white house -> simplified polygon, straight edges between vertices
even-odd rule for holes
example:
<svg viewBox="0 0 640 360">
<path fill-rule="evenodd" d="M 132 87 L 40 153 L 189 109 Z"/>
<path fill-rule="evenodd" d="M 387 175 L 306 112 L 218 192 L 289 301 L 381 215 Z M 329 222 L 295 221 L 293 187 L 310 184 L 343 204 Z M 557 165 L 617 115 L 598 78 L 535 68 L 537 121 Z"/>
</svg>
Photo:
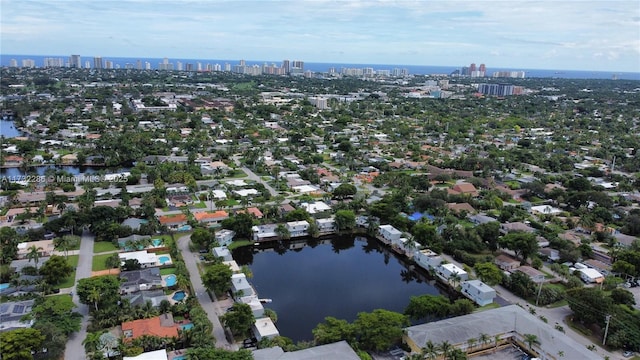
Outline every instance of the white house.
<svg viewBox="0 0 640 360">
<path fill-rule="evenodd" d="M 580 274 L 581 279 L 585 282 L 588 283 L 600 283 L 604 281 L 604 276 L 598 271 L 594 269 L 590 268 L 585 268 L 583 269 L 579 269 L 577 270 Z"/>
<path fill-rule="evenodd" d="M 260 318 L 264 317 L 264 308 L 262 304 L 259 300 L 257 296 L 253 295 L 255 296 L 245 296 L 240 298 L 239 301 L 240 303 L 249 305 L 252 311 L 255 318 Z"/>
<path fill-rule="evenodd" d="M 529 211 L 533 214 L 544 215 L 558 215 L 562 213 L 562 210 L 548 205 L 541 205 L 537 206 L 532 206 Z"/>
<path fill-rule="evenodd" d="M 219 246 L 221 247 L 216 247 L 212 249 L 212 254 L 216 257 L 222 258 L 222 261 L 229 261 L 233 260 L 233 258 L 230 251 L 225 247 Z"/>
<path fill-rule="evenodd" d="M 263 224 L 265 225 L 253 226 L 252 229 L 253 240 L 258 242 L 263 241 L 269 241 L 278 239 L 278 235 L 275 231 L 277 227 L 277 224 Z"/>
<path fill-rule="evenodd" d="M 300 204 L 300 208 L 305 209 L 309 214 L 314 215 L 314 214 L 326 212 L 331 210 L 331 207 L 325 203 L 320 201 L 317 201 L 313 203 L 304 203 Z"/>
<path fill-rule="evenodd" d="M 448 282 L 457 274 L 459 281 L 464 281 L 468 279 L 468 275 L 465 271 L 454 264 L 448 263 L 439 265 L 436 269 L 436 274 L 442 279 Z"/>
<path fill-rule="evenodd" d="M 118 255 L 120 259 L 122 265 L 124 265 L 127 260 L 136 259 L 142 268 L 145 268 L 159 266 L 158 257 L 155 253 L 149 253 L 145 250 L 139 251 L 119 253 Z"/>
<path fill-rule="evenodd" d="M 334 217 L 329 218 L 321 219 L 316 219 L 316 223 L 318 227 L 320 235 L 321 234 L 328 234 L 335 233 L 338 229 L 337 230 L 337 225 Z"/>
<path fill-rule="evenodd" d="M 255 296 L 255 293 L 251 285 L 248 281 L 245 274 L 233 274 L 231 279 L 232 291 L 235 296 L 240 292 L 242 292 L 242 296 Z"/>
<path fill-rule="evenodd" d="M 235 232 L 231 230 L 224 229 L 222 230 L 216 231 L 215 235 L 215 239 L 217 243 L 221 246 L 227 246 L 232 243 Z"/>
<path fill-rule="evenodd" d="M 309 223 L 303 220 L 301 221 L 287 222 L 285 226 L 289 232 L 291 238 L 298 237 L 306 236 L 308 235 Z"/>
<path fill-rule="evenodd" d="M 462 282 L 461 286 L 463 295 L 464 295 L 473 301 L 480 306 L 484 306 L 492 303 L 494 298 L 496 297 L 496 291 L 492 288 L 485 284 L 479 280 L 470 280 Z"/>
<path fill-rule="evenodd" d="M 416 263 L 424 269 L 429 270 L 437 268 L 442 262 L 442 257 L 438 254 L 429 249 L 424 249 L 422 250 L 416 250 L 413 258 Z"/>
<path fill-rule="evenodd" d="M 383 242 L 387 243 L 388 244 L 393 242 L 394 241 L 398 241 L 402 235 L 402 232 L 398 230 L 391 225 L 380 225 L 378 229 L 378 234 L 383 237 Z"/>
<path fill-rule="evenodd" d="M 256 320 L 253 326 L 254 335 L 258 341 L 264 338 L 273 338 L 279 336 L 279 332 L 271 319 L 267 317 L 263 318 L 256 319 Z"/>
</svg>

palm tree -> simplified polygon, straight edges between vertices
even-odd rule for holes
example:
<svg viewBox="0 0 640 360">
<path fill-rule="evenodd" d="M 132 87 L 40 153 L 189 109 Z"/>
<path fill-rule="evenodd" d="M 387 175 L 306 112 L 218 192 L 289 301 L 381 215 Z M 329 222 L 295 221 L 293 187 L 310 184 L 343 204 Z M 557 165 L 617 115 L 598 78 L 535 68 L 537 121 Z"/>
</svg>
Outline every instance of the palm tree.
<svg viewBox="0 0 640 360">
<path fill-rule="evenodd" d="M 477 340 L 478 340 L 478 342 L 483 344 L 485 345 L 489 343 L 490 339 L 489 335 L 485 333 L 481 333 Z"/>
<path fill-rule="evenodd" d="M 454 348 L 453 347 L 448 341 L 443 341 L 438 347 L 440 351 L 445 358 L 451 353 Z"/>
<path fill-rule="evenodd" d="M 525 342 L 528 344 L 529 350 L 533 350 L 532 347 L 533 345 L 537 345 L 541 343 L 540 342 L 536 334 L 524 334 L 523 337 Z"/>
<path fill-rule="evenodd" d="M 469 350 L 472 350 L 475 346 L 477 342 L 477 340 L 475 338 L 471 338 L 467 340 L 467 342 Z"/>
<path fill-rule="evenodd" d="M 290 233 L 286 226 L 283 224 L 278 224 L 275 230 L 275 232 L 280 238 L 281 239 L 287 240 L 290 239 Z"/>
<path fill-rule="evenodd" d="M 36 270 L 38 269 L 38 264 L 40 259 L 41 253 L 39 252 L 43 251 L 43 247 L 37 247 L 34 245 L 28 248 L 28 252 L 26 256 L 29 260 L 28 259 L 29 262 L 34 261 Z"/>
<path fill-rule="evenodd" d="M 101 298 L 101 294 L 99 290 L 95 287 L 90 290 L 88 295 L 87 298 L 90 301 L 94 303 L 95 310 L 98 311 L 98 304 Z"/>
<path fill-rule="evenodd" d="M 425 346 L 421 349 L 422 351 L 422 355 L 426 356 L 426 358 L 432 360 L 436 359 L 438 354 L 437 347 L 431 340 L 428 340 L 425 344 Z"/>
<path fill-rule="evenodd" d="M 69 249 L 76 246 L 78 242 L 78 239 L 74 236 L 73 236 L 66 235 L 61 237 L 54 240 L 55 247 L 60 249 L 65 252 L 65 257 L 68 258 L 68 253 Z"/>
<path fill-rule="evenodd" d="M 94 332 L 87 333 L 87 337 L 83 340 L 82 344 L 84 345 L 85 351 L 88 354 L 92 354 L 102 350 L 102 343 L 100 338 L 104 331 Z"/>
<path fill-rule="evenodd" d="M 500 339 L 500 335 L 496 334 L 494 337 L 495 348 L 494 351 L 497 351 L 497 349 L 499 342 L 501 338 Z"/>
</svg>

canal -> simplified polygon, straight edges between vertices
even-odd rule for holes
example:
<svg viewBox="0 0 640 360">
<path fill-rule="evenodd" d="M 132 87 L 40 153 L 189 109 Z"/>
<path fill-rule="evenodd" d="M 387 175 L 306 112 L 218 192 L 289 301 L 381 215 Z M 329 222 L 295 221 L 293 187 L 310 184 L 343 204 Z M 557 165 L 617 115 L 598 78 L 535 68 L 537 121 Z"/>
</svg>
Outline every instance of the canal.
<svg viewBox="0 0 640 360">
<path fill-rule="evenodd" d="M 250 280 L 260 297 L 274 300 L 264 307 L 274 309 L 278 316 L 277 326 L 281 334 L 296 341 L 313 340 L 312 330 L 328 316 L 353 321 L 359 312 L 368 312 L 380 308 L 403 313 L 411 296 L 427 294 L 436 295 L 441 293 L 434 280 L 428 279 L 426 273 L 413 270 L 394 253 L 376 240 L 358 236 L 332 238 L 331 240 L 285 243 L 288 247 L 254 249 L 248 247 L 236 249 L 233 255 L 238 265 L 248 265 L 254 274 Z"/>
</svg>

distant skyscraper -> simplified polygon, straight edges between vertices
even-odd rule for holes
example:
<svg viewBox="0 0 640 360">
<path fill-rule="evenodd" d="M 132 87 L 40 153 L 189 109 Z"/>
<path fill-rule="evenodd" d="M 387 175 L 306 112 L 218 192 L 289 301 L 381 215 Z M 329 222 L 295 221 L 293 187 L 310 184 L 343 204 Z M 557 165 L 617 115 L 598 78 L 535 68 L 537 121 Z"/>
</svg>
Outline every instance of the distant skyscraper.
<svg viewBox="0 0 640 360">
<path fill-rule="evenodd" d="M 224 67 L 224 71 L 229 72 L 231 71 L 231 65 L 229 63 L 225 63 Z"/>
<path fill-rule="evenodd" d="M 86 69 L 90 69 L 91 68 L 91 64 L 89 60 L 86 60 L 85 63 L 85 67 Z"/>
<path fill-rule="evenodd" d="M 150 62 L 146 61 L 145 64 L 145 70 L 151 70 L 151 66 Z"/>
<path fill-rule="evenodd" d="M 114 65 L 112 61 L 108 60 L 106 60 L 105 63 L 105 68 L 108 69 L 113 69 L 113 65 Z"/>
<path fill-rule="evenodd" d="M 474 63 L 472 63 L 469 68 L 469 72 L 471 73 L 475 71 L 477 71 L 476 64 Z"/>
<path fill-rule="evenodd" d="M 35 61 L 32 59 L 22 59 L 22 67 L 30 68 L 34 68 L 35 66 Z"/>
<path fill-rule="evenodd" d="M 183 71 L 183 63 L 179 61 L 177 61 L 176 64 L 176 70 L 181 71 Z M 191 64 L 187 64 L 188 67 Z"/>
<path fill-rule="evenodd" d="M 81 59 L 80 55 L 71 55 L 69 59 L 69 61 L 70 67 L 81 68 L 82 68 Z"/>
<path fill-rule="evenodd" d="M 102 58 L 98 56 L 99 57 L 94 57 L 94 69 L 103 69 L 103 62 Z"/>
<path fill-rule="evenodd" d="M 10 65 L 8 66 L 13 67 L 17 67 L 17 63 L 18 64 L 16 59 L 11 59 L 10 61 Z"/>
<path fill-rule="evenodd" d="M 285 74 L 289 74 L 290 70 L 290 61 L 288 60 L 283 60 L 282 64 L 282 68 Z"/>
<path fill-rule="evenodd" d="M 136 63 L 136 69 L 141 70 L 142 70 L 142 64 L 141 60 L 137 60 Z"/>
<path fill-rule="evenodd" d="M 486 68 L 485 64 L 480 64 L 479 69 L 480 72 L 484 73 L 486 72 Z"/>
</svg>

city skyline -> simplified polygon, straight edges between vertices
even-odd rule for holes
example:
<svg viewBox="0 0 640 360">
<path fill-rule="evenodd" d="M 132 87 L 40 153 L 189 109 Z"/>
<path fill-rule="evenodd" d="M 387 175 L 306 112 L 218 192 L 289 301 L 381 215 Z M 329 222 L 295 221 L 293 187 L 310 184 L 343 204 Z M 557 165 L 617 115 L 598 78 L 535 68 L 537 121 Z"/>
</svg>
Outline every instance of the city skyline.
<svg viewBox="0 0 640 360">
<path fill-rule="evenodd" d="M 34 55 L 59 54 L 80 54 L 85 59 L 107 55 L 115 57 L 224 58 L 250 58 L 277 61 L 296 58 L 311 62 L 425 65 L 463 65 L 474 59 L 480 59 L 493 67 L 634 72 L 640 72 L 640 8 L 635 1 L 541 1 L 535 2 L 463 1 L 443 2 L 409 1 L 391 2 L 361 1 L 198 1 L 184 2 L 110 1 L 81 3 L 68 1 L 50 2 L 1 0 L 2 8 L 0 34 L 2 45 L 0 53 Z"/>
</svg>

